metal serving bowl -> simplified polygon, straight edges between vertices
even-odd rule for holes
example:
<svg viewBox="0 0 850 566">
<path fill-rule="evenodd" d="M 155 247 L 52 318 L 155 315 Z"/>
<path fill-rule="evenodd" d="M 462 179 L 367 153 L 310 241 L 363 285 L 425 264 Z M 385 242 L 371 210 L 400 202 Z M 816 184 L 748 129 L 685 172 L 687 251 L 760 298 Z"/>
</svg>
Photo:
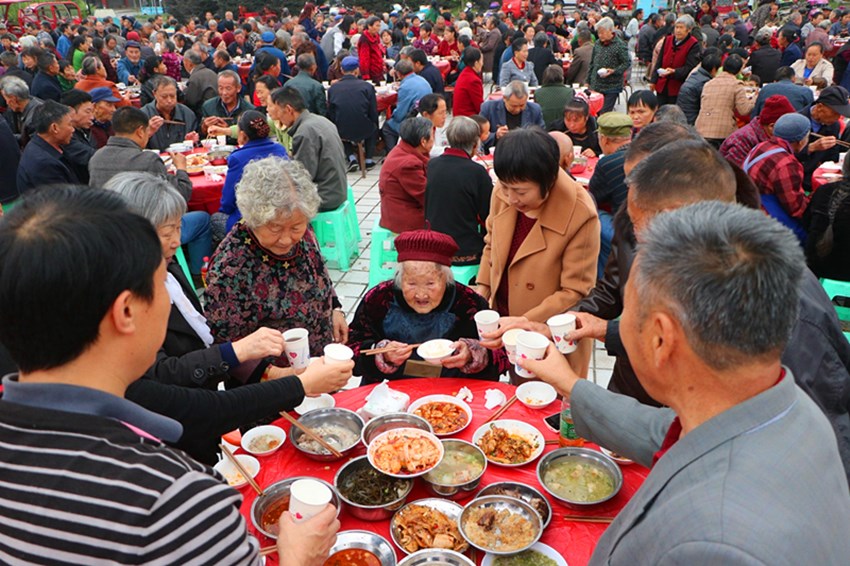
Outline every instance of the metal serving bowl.
<svg viewBox="0 0 850 566">
<path fill-rule="evenodd" d="M 412 479 L 406 479 L 407 487 L 399 497 L 394 500 L 382 505 L 362 505 L 353 502 L 339 494 L 340 499 L 345 502 L 353 516 L 365 521 L 377 521 L 389 519 L 397 510 L 403 506 L 412 488 L 414 483 Z M 362 467 L 372 467 L 365 455 L 351 460 L 339 469 L 334 479 L 334 486 L 339 486 L 341 479 L 345 478 L 347 474 Z M 337 487 L 337 493 L 340 493 Z"/>
<path fill-rule="evenodd" d="M 459 522 L 459 528 L 462 536 L 473 546 L 483 551 L 496 555 L 512 555 L 526 550 L 538 541 L 543 532 L 543 528 L 540 516 L 530 505 L 521 500 L 503 496 L 486 496 L 472 500 L 467 504 L 462 513 Z M 491 508 L 497 511 L 505 509 L 518 514 L 530 521 L 534 532 L 532 539 L 527 545 L 507 551 L 485 547 L 473 541 L 467 532 L 465 525 L 472 511 L 479 508 Z"/>
<path fill-rule="evenodd" d="M 433 429 L 429 422 L 423 418 L 410 413 L 397 412 L 399 413 L 390 413 L 375 417 L 368 422 L 362 430 L 361 439 L 364 446 L 368 447 L 369 443 L 378 435 L 389 430 L 401 428 L 417 428 L 433 434 Z"/>
<path fill-rule="evenodd" d="M 460 499 L 467 496 L 479 486 L 482 477 L 487 467 L 487 460 L 483 452 L 475 445 L 466 441 L 458 439 L 443 439 L 442 443 L 444 447 L 444 454 L 443 461 L 433 470 L 422 477 L 428 490 L 436 495 L 453 499 Z M 460 452 L 473 455 L 483 466 L 481 472 L 474 478 L 464 483 L 456 484 L 446 484 L 438 482 L 434 477 L 451 452 Z"/>
<path fill-rule="evenodd" d="M 290 431 L 291 442 L 299 451 L 309 458 L 314 460 L 328 462 L 340 460 L 349 456 L 357 446 L 364 426 L 362 418 L 354 412 L 346 409 L 333 407 L 332 408 L 318 409 L 306 413 L 298 419 L 298 422 L 309 428 L 315 429 L 322 426 L 333 425 L 342 427 L 350 431 L 354 436 L 353 442 L 347 446 L 338 446 L 331 442 L 343 456 L 337 457 L 330 453 L 325 454 L 310 452 L 301 447 L 298 443 L 307 439 L 306 435 L 299 429 L 293 426 Z"/>
<path fill-rule="evenodd" d="M 393 541 L 399 549 L 406 554 L 411 554 L 401 545 L 398 520 L 399 516 L 403 513 L 406 508 L 415 505 L 431 508 L 442 513 L 450 520 L 456 523 L 458 522 L 463 509 L 460 505 L 451 501 L 440 498 L 428 498 L 418 500 L 410 503 L 401 508 L 394 514 L 390 523 L 390 533 Z"/>
<path fill-rule="evenodd" d="M 398 566 L 475 566 L 475 563 L 462 554 L 454 551 L 442 549 L 426 549 L 418 551 L 407 556 L 398 563 Z"/>
<path fill-rule="evenodd" d="M 527 503 L 539 513 L 541 517 L 544 530 L 551 521 L 552 515 L 552 508 L 547 498 L 538 490 L 530 486 L 515 482 L 510 482 L 506 481 L 491 484 L 482 489 L 475 498 L 493 495 L 498 495 L 520 499 Z M 538 509 L 532 501 L 536 499 L 542 502 L 542 509 Z"/>
<path fill-rule="evenodd" d="M 379 535 L 365 530 L 352 530 L 339 532 L 336 541 L 330 551 L 329 556 L 347 549 L 362 549 L 373 553 L 380 560 L 381 566 L 396 566 L 397 562 L 394 550 L 388 541 Z"/>
<path fill-rule="evenodd" d="M 265 488 L 263 496 L 258 496 L 253 502 L 250 515 L 253 524 L 256 529 L 269 538 L 276 539 L 278 536 L 270 532 L 263 528 L 262 522 L 262 518 L 267 510 L 282 499 L 289 497 L 291 484 L 296 481 L 302 479 L 311 479 L 324 484 L 331 489 L 332 495 L 331 502 L 336 508 L 338 517 L 341 506 L 341 501 L 337 492 L 331 484 L 320 479 L 302 476 L 285 479 L 277 482 Z"/>
<path fill-rule="evenodd" d="M 598 451 L 579 447 L 564 447 L 551 452 L 541 459 L 537 467 L 537 477 L 539 482 L 550 495 L 572 507 L 581 509 L 607 501 L 617 495 L 622 487 L 623 481 L 622 471 L 613 459 Z M 554 492 L 543 479 L 546 472 L 552 465 L 563 459 L 579 459 L 603 468 L 613 480 L 614 488 L 612 494 L 597 500 L 584 502 L 569 499 Z"/>
</svg>

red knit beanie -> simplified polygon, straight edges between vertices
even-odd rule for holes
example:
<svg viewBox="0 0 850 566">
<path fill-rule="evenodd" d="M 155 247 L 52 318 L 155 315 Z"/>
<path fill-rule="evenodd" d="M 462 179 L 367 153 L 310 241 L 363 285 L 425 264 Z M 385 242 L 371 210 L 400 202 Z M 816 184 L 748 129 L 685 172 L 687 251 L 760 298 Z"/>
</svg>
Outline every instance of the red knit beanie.
<svg viewBox="0 0 850 566">
<path fill-rule="evenodd" d="M 762 126 L 774 124 L 782 116 L 786 114 L 795 112 L 794 107 L 786 97 L 782 95 L 773 95 L 766 100 L 759 116 L 759 121 Z"/>
<path fill-rule="evenodd" d="M 430 230 L 416 230 L 401 233 L 396 237 L 395 242 L 399 262 L 410 261 L 431 261 L 442 265 L 451 266 L 453 257 L 459 249 L 454 239 L 449 235 Z"/>
</svg>

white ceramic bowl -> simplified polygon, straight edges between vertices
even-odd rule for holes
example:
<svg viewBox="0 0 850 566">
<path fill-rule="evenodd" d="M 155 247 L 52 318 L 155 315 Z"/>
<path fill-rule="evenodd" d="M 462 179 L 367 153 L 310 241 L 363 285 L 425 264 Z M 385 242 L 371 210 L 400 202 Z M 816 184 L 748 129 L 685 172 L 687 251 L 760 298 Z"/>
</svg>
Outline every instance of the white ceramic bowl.
<svg viewBox="0 0 850 566">
<path fill-rule="evenodd" d="M 305 397 L 302 403 L 295 408 L 296 413 L 303 415 L 308 412 L 314 410 L 335 407 L 335 399 L 329 394 L 325 393 L 315 397 Z"/>
<path fill-rule="evenodd" d="M 369 463 L 380 472 L 392 477 L 403 478 L 412 478 L 421 476 L 427 473 L 436 467 L 442 459 L 444 454 L 444 448 L 442 443 L 434 434 L 415 428 L 399 428 L 384 432 L 375 437 L 370 443 L 367 452 Z M 423 438 L 432 443 L 437 450 L 438 456 L 432 465 L 414 472 L 408 473 L 399 472 L 395 473 L 385 469 L 376 462 L 376 454 L 379 449 L 395 439 L 400 438 L 411 438 L 418 437 Z M 398 444 L 404 444 L 401 440 Z"/>
<path fill-rule="evenodd" d="M 225 458 L 216 464 L 213 468 L 224 476 L 230 486 L 236 489 L 243 487 L 248 484 L 248 482 L 238 471 L 234 465 L 229 459 Z M 250 473 L 252 478 L 256 477 L 260 470 L 260 464 L 258 460 L 252 456 L 244 455 L 241 454 L 234 456 L 246 470 Z"/>
<path fill-rule="evenodd" d="M 529 440 L 534 448 L 530 457 L 526 461 L 515 463 L 507 463 L 495 461 L 487 455 L 487 451 L 482 448 L 489 462 L 495 465 L 510 467 L 518 467 L 534 461 L 542 454 L 545 446 L 545 439 L 539 430 L 532 425 L 518 420 L 505 419 L 486 423 L 477 429 L 473 435 L 472 439 L 472 443 L 480 447 L 479 442 L 486 432 L 493 426 L 504 429 L 510 434 L 518 435 Z"/>
<path fill-rule="evenodd" d="M 450 356 L 454 350 L 452 341 L 445 339 L 430 340 L 424 343 L 417 348 L 417 354 L 424 360 L 429 363 L 436 365 L 440 365 L 440 361 L 445 358 Z"/>
<path fill-rule="evenodd" d="M 415 414 L 417 409 L 429 403 L 439 402 L 452 404 L 458 406 L 466 413 L 467 417 L 466 423 L 461 427 L 448 432 L 439 433 L 435 431 L 434 434 L 439 437 L 454 435 L 468 427 L 472 419 L 472 409 L 466 402 L 450 395 L 438 394 L 427 395 L 418 399 L 410 404 L 407 410 L 408 413 Z M 433 429 L 435 423 L 430 423 Z"/>
<path fill-rule="evenodd" d="M 552 403 L 557 397 L 557 392 L 552 386 L 544 382 L 533 381 L 524 383 L 517 387 L 516 392 L 517 399 L 525 406 L 534 409 L 538 409 L 546 407 Z"/>
<path fill-rule="evenodd" d="M 263 425 L 251 429 L 242 435 L 241 445 L 242 449 L 256 456 L 262 456 L 274 453 L 283 445 L 286 439 L 286 434 L 284 430 L 279 427 L 272 425 Z M 252 449 L 251 444 L 262 436 L 272 436 L 278 443 L 272 447 L 266 450 L 262 450 Z"/>
</svg>

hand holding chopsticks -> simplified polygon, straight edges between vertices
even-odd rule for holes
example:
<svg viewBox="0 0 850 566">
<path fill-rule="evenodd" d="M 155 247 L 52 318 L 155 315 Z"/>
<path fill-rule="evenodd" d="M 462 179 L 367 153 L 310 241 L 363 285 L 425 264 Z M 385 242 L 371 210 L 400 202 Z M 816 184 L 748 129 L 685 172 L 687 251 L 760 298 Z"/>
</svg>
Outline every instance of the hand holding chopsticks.
<svg viewBox="0 0 850 566">
<path fill-rule="evenodd" d="M 850 143 L 839 140 L 835 140 L 835 144 L 841 146 L 841 147 L 850 148 Z M 813 137 L 821 139 L 831 137 L 835 137 L 833 136 L 827 136 L 813 132 L 809 133 Z"/>
<path fill-rule="evenodd" d="M 306 435 L 317 442 L 337 458 L 341 458 L 344 456 L 340 452 L 328 443 L 323 438 L 310 428 L 302 424 L 295 419 L 285 411 L 280 413 L 283 418 L 303 432 Z"/>
<path fill-rule="evenodd" d="M 408 348 L 415 349 L 423 344 L 420 343 L 403 346 L 387 346 L 379 348 L 374 348 L 360 351 L 360 354 L 370 356 L 381 354 L 401 349 Z"/>
<path fill-rule="evenodd" d="M 264 491 L 256 482 L 251 474 L 247 471 L 233 454 L 228 447 L 223 444 L 218 444 L 225 455 L 248 482 L 257 493 L 260 496 L 264 495 Z"/>
</svg>

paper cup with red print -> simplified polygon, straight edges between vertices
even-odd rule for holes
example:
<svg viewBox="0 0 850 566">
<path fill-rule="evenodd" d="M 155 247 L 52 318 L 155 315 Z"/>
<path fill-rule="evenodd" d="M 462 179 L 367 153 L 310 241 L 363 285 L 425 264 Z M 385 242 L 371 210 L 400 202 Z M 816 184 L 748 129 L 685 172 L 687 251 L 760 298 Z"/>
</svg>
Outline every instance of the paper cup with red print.
<svg viewBox="0 0 850 566">
<path fill-rule="evenodd" d="M 543 359 L 547 348 L 550 342 L 544 335 L 535 332 L 523 331 L 517 335 L 516 342 L 516 361 L 515 370 L 518 375 L 525 378 L 530 378 L 535 377 L 535 374 L 520 367 L 518 362 L 523 359 L 532 359 L 536 360 Z"/>
<path fill-rule="evenodd" d="M 517 339 L 517 335 L 524 330 L 521 329 L 513 328 L 504 332 L 502 336 L 502 341 L 510 363 L 515 365 L 516 359 Z"/>
<path fill-rule="evenodd" d="M 479 337 L 479 339 L 483 339 L 481 334 L 492 332 L 498 329 L 500 316 L 499 313 L 493 310 L 483 310 L 478 312 L 474 316 L 474 320 L 476 324 Z"/>
<path fill-rule="evenodd" d="M 568 354 L 574 352 L 577 348 L 577 343 L 567 338 L 570 333 L 576 329 L 576 317 L 571 314 L 564 313 L 550 317 L 547 321 L 553 340 L 558 351 L 564 354 Z"/>
<path fill-rule="evenodd" d="M 291 367 L 295 369 L 299 369 L 306 368 L 309 364 L 310 360 L 309 341 L 309 331 L 303 328 L 295 328 L 285 331 L 283 335 L 285 342 L 285 351 Z"/>
<path fill-rule="evenodd" d="M 301 479 L 294 481 L 290 487 L 290 499 L 289 510 L 296 522 L 304 521 L 316 515 L 322 511 L 332 499 L 332 492 L 326 485 L 318 481 L 311 479 Z"/>
</svg>

